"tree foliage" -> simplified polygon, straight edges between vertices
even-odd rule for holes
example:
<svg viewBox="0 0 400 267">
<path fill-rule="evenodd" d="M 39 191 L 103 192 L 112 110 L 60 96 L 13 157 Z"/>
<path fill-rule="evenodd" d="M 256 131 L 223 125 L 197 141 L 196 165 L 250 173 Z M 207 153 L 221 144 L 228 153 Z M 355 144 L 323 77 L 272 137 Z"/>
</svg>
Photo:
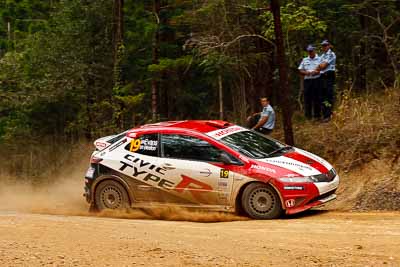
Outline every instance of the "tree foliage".
<svg viewBox="0 0 400 267">
<path fill-rule="evenodd" d="M 158 120 L 219 118 L 223 109 L 223 118 L 242 124 L 247 115 L 258 110 L 258 96 L 269 96 L 279 113 L 286 107 L 278 104 L 279 82 L 277 54 L 270 0 L 227 0 L 205 1 L 167 0 L 123 1 L 122 41 L 115 52 L 115 1 L 103 0 L 45 0 L 0 0 L 0 144 L 13 149 L 16 138 L 23 138 L 33 143 L 50 137 L 54 140 L 74 142 L 83 137 L 91 139 L 151 121 L 152 117 L 152 85 L 157 84 L 156 100 Z M 291 1 L 281 0 L 281 18 L 288 71 L 291 104 L 296 109 L 302 108 L 293 101 L 299 94 L 299 82 L 297 67 L 305 53 L 304 49 L 309 42 L 318 45 L 325 38 L 332 42 L 337 56 L 337 88 L 339 92 L 344 89 L 373 90 L 378 87 L 399 86 L 400 54 L 400 5 L 398 1 L 356 0 L 303 0 Z M 155 12 L 154 5 L 159 3 L 159 10 Z M 156 44 L 157 60 L 153 57 Z"/>
</svg>

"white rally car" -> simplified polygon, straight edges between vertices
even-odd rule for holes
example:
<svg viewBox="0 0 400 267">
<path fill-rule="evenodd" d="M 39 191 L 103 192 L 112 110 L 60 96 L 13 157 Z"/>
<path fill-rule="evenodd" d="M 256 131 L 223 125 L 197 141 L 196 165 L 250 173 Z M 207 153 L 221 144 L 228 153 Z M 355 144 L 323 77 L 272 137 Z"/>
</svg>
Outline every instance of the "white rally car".
<svg viewBox="0 0 400 267">
<path fill-rule="evenodd" d="M 330 164 L 314 154 L 289 146 L 245 128 L 223 121 L 191 121 L 172 121 L 146 125 L 126 131 L 120 134 L 95 140 L 96 149 L 91 156 L 90 165 L 85 177 L 85 198 L 96 210 L 111 209 L 118 209 L 130 207 L 152 207 L 160 205 L 176 205 L 186 207 L 237 212 L 243 212 L 252 218 L 263 219 L 277 218 L 283 214 L 294 214 L 325 203 L 336 198 L 335 192 L 339 183 L 339 176 Z"/>
</svg>

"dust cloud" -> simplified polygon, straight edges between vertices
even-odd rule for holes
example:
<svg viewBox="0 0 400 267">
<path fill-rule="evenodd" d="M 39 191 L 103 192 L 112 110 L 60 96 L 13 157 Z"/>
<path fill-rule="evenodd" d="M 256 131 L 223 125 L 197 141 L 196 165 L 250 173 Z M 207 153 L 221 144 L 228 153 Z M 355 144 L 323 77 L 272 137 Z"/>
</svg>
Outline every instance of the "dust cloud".
<svg viewBox="0 0 400 267">
<path fill-rule="evenodd" d="M 33 185 L 27 181 L 18 182 L 13 178 L 14 182 L 0 182 L 0 211 L 12 211 L 30 213 L 58 214 L 63 215 L 88 215 L 88 208 L 82 195 L 83 191 L 83 179 L 77 179 L 78 171 L 75 175 L 69 175 L 68 178 L 58 178 L 54 181 L 50 181 L 43 185 Z M 83 177 L 82 173 L 79 174 Z"/>
<path fill-rule="evenodd" d="M 89 212 L 89 205 L 85 200 L 83 196 L 84 176 L 88 163 L 86 159 L 81 160 L 69 168 L 64 168 L 63 174 L 53 179 L 48 178 L 47 181 L 39 185 L 33 185 L 29 182 L 13 179 L 4 179 L 4 177 L 0 177 L 0 212 L 10 211 L 14 212 L 44 214 L 55 215 L 82 216 L 111 217 L 111 218 L 132 219 L 164 220 L 179 221 L 204 222 L 221 222 L 243 220 L 247 220 L 248 218 L 222 212 L 213 212 L 193 210 L 189 210 L 179 207 L 170 207 L 138 209 L 131 209 L 124 211 L 120 211 L 108 210 L 97 213 Z"/>
<path fill-rule="evenodd" d="M 238 221 L 249 220 L 249 218 L 240 216 L 234 214 L 222 212 L 206 211 L 194 211 L 196 210 L 182 208 L 182 207 L 171 206 L 169 207 L 154 208 L 138 209 L 131 209 L 123 211 L 106 210 L 96 214 L 93 216 L 106 217 L 118 218 L 131 219 L 140 219 L 159 220 L 178 221 L 201 222 L 205 223 L 220 222 Z"/>
</svg>

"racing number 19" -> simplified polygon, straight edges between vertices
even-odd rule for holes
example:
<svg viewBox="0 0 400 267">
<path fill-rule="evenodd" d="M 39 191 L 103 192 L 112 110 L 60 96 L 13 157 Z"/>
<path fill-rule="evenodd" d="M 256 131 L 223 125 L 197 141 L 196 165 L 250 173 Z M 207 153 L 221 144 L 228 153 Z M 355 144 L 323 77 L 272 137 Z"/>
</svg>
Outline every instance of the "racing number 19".
<svg viewBox="0 0 400 267">
<path fill-rule="evenodd" d="M 131 141 L 130 148 L 130 152 L 134 152 L 138 150 L 139 150 L 141 144 L 141 140 L 139 139 L 132 139 Z"/>
<path fill-rule="evenodd" d="M 220 178 L 228 178 L 229 176 L 229 170 L 223 169 L 221 169 L 220 172 Z"/>
</svg>

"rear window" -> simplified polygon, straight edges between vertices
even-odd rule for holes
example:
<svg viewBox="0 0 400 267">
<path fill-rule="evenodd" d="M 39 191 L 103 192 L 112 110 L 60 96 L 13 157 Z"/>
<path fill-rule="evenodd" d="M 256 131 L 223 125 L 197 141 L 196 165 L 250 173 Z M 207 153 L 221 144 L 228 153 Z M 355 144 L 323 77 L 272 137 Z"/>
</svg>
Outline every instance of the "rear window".
<svg viewBox="0 0 400 267">
<path fill-rule="evenodd" d="M 126 135 L 127 131 L 126 131 L 122 133 L 117 135 L 114 137 L 106 141 L 111 144 L 112 144 L 118 141 L 124 137 Z"/>
</svg>

